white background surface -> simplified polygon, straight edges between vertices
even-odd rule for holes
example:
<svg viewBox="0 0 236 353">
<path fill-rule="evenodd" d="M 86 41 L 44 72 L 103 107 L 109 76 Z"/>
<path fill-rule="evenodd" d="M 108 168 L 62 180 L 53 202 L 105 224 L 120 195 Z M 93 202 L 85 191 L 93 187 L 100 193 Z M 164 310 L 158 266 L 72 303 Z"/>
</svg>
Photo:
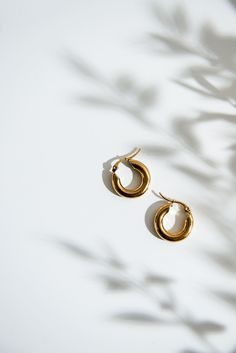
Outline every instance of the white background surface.
<svg viewBox="0 0 236 353">
<path fill-rule="evenodd" d="M 235 242 L 235 121 L 236 11 L 232 3 L 223 0 L 190 2 L 160 1 L 157 6 L 146 1 L 124 0 L 115 1 L 101 0 L 19 1 L 11 0 L 0 4 L 1 82 L 1 161 L 0 330 L 0 352 L 5 353 L 144 352 L 215 352 L 233 352 L 236 343 Z M 148 166 L 152 174 L 152 187 L 142 198 L 131 200 L 117 197 L 108 189 L 109 175 L 102 165 L 109 160 L 132 150 L 136 146 L 143 148 L 138 158 Z M 160 203 L 151 189 L 184 201 L 192 207 L 196 222 L 192 235 L 186 241 L 175 244 L 162 241 L 152 235 L 150 229 L 153 212 Z M 122 168 L 122 178 L 127 185 L 132 179 L 132 171 Z M 200 92 L 184 87 L 177 80 L 198 87 Z M 201 76 L 194 75 L 196 68 L 200 68 Z M 210 78 L 204 74 L 214 71 Z"/>
</svg>

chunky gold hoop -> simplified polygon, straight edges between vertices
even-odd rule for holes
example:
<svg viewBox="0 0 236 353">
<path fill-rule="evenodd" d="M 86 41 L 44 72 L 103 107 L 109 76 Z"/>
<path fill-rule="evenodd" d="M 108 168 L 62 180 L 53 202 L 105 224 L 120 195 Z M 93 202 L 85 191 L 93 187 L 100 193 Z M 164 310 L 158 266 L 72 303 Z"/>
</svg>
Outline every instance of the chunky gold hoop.
<svg viewBox="0 0 236 353">
<path fill-rule="evenodd" d="M 181 202 L 176 200 L 172 200 L 165 197 L 160 193 L 161 197 L 168 201 L 168 203 L 162 206 L 156 213 L 154 217 L 154 227 L 156 232 L 160 237 L 161 238 L 170 241 L 179 241 L 184 239 L 189 236 L 192 230 L 194 222 L 194 219 L 191 211 L 189 207 L 185 204 Z M 187 218 L 185 219 L 183 229 L 177 232 L 172 233 L 166 230 L 163 224 L 163 220 L 165 216 L 169 211 L 170 207 L 174 204 L 172 203 L 177 203 L 182 205 L 184 209 L 184 210 L 187 214 Z"/>
<path fill-rule="evenodd" d="M 124 158 L 124 160 L 128 162 L 134 170 L 138 172 L 140 174 L 141 178 L 141 182 L 140 184 L 137 188 L 133 189 L 128 189 L 124 187 L 123 186 L 119 178 L 116 173 L 117 170 L 119 165 L 123 159 L 121 159 L 117 161 L 114 165 L 112 169 L 112 185 L 115 191 L 118 195 L 130 198 L 138 197 L 144 194 L 147 190 L 149 186 L 151 177 L 148 169 L 144 164 L 139 161 L 132 159 L 132 158 L 140 152 L 140 149 L 137 149 L 134 153 Z"/>
</svg>

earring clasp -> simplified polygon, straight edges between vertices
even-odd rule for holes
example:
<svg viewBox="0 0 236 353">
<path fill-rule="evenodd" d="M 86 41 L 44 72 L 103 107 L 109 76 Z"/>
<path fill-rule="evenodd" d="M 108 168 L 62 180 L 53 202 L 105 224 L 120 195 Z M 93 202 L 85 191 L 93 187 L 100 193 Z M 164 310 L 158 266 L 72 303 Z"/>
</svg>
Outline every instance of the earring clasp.
<svg viewBox="0 0 236 353">
<path fill-rule="evenodd" d="M 191 212 L 190 208 L 184 203 L 180 201 L 173 199 L 171 199 L 165 196 L 164 196 L 160 191 L 159 194 L 163 199 L 172 204 L 175 203 L 179 204 L 183 206 L 185 211 L 187 212 Z"/>
<path fill-rule="evenodd" d="M 122 157 L 114 164 L 112 168 L 112 172 L 114 173 L 116 172 L 118 168 L 120 163 L 124 160 L 128 162 L 129 162 L 129 160 L 136 156 L 141 150 L 141 148 L 135 148 L 134 152 L 130 153 L 127 155 Z"/>
</svg>

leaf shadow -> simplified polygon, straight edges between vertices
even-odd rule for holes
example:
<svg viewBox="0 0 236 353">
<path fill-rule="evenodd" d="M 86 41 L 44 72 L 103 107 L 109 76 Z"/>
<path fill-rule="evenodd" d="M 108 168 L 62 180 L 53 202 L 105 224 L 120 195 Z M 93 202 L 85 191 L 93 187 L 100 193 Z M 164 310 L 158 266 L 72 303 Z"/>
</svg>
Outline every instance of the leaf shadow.
<svg viewBox="0 0 236 353">
<path fill-rule="evenodd" d="M 221 291 L 213 291 L 213 294 L 218 297 L 221 301 L 222 300 L 233 309 L 236 310 L 236 293 L 234 292 L 225 291 L 219 290 Z"/>
<path fill-rule="evenodd" d="M 206 97 L 229 103 L 234 106 L 236 87 L 235 71 L 236 37 L 219 33 L 214 27 L 207 23 L 199 27 L 197 35 L 198 40 L 195 44 L 187 38 L 191 30 L 190 22 L 184 8 L 176 6 L 170 14 L 159 8 L 155 11 L 155 15 L 165 27 L 163 33 L 156 32 L 149 34 L 148 43 L 152 46 L 165 48 L 162 54 L 184 56 L 192 56 L 204 60 L 205 64 L 201 66 L 191 66 L 188 71 L 187 79 L 191 79 L 196 84 L 193 85 L 181 77 L 174 80 L 177 84 Z M 119 75 L 115 79 L 111 78 L 107 79 L 86 63 L 71 56 L 71 63 L 75 71 L 88 79 L 95 85 L 95 89 L 99 89 L 99 94 L 95 91 L 91 93 L 80 95 L 77 100 L 93 107 L 109 108 L 121 111 L 134 118 L 134 121 L 141 123 L 152 130 L 153 126 L 148 120 L 146 111 L 153 106 L 156 101 L 156 91 L 152 86 L 140 87 L 136 80 L 128 75 Z M 156 283 L 158 287 L 169 285 L 169 280 L 158 275 L 148 274 L 138 282 L 130 277 L 128 283 L 123 272 L 118 275 L 112 273 L 118 269 L 110 265 L 117 260 L 113 256 L 102 258 L 82 248 L 65 243 L 64 248 L 81 258 L 101 264 L 113 274 L 104 274 L 98 277 L 108 290 L 115 291 L 125 291 L 137 289 L 150 299 L 149 291 L 145 288 Z M 203 112 L 196 120 L 190 121 L 186 119 L 175 119 L 173 126 L 174 135 L 182 138 L 185 144 L 195 152 L 199 152 L 201 143 L 194 134 L 193 128 L 195 123 L 218 119 L 235 124 L 235 115 L 207 112 Z M 197 321 L 193 318 L 185 318 L 179 323 L 186 326 L 202 339 L 208 334 L 223 332 L 225 326 L 209 320 Z M 185 164 L 180 166 L 174 162 L 173 167 L 208 188 L 217 179 L 217 175 L 210 175 L 191 168 Z M 113 315 L 116 320 L 144 323 L 162 323 L 161 319 L 148 313 L 131 311 Z M 165 146 L 149 145 L 144 148 L 149 155 L 159 155 L 165 157 L 170 157 L 180 151 Z M 153 218 L 156 211 L 165 202 L 157 201 L 150 206 L 145 214 L 145 225 L 152 235 L 157 236 L 153 226 Z M 102 181 L 109 191 L 114 192 L 111 183 L 110 167 L 116 156 L 103 163 Z M 233 263 L 224 257 L 213 254 L 208 256 L 222 267 L 235 271 Z M 216 219 L 212 214 L 212 209 L 209 213 L 209 219 L 218 225 L 222 234 L 231 233 L 230 226 L 225 233 L 225 221 Z M 216 76 L 227 78 L 226 84 L 217 86 L 213 83 Z M 235 176 L 235 155 L 230 162 L 231 171 Z M 196 353 L 195 350 L 185 350 L 185 353 Z M 118 261 L 122 270 L 122 261 L 118 259 Z M 172 308 L 173 315 L 175 315 L 174 309 Z M 154 301 L 158 302 L 158 297 Z"/>
<path fill-rule="evenodd" d="M 138 324 L 159 324 L 164 322 L 154 315 L 141 312 L 125 312 L 123 313 L 117 314 L 112 316 L 113 319 L 117 321 L 124 321 L 133 323 Z"/>
<path fill-rule="evenodd" d="M 71 68 L 78 74 L 83 76 L 90 81 L 94 88 L 92 93 L 83 94 L 76 98 L 76 102 L 88 104 L 89 106 L 97 108 L 107 108 L 119 111 L 127 114 L 143 125 L 150 128 L 153 127 L 152 122 L 146 117 L 146 111 L 155 105 L 158 97 L 156 87 L 153 85 L 144 86 L 138 83 L 136 79 L 127 74 L 121 74 L 113 78 L 108 79 L 86 62 L 79 57 L 75 57 L 74 55 L 67 55 L 66 59 L 69 66 Z"/>
<path fill-rule="evenodd" d="M 155 32 L 149 33 L 147 42 L 151 48 L 156 48 L 159 54 L 185 56 L 192 56 L 204 60 L 205 64 L 190 67 L 187 71 L 189 78 L 199 86 L 197 87 L 179 78 L 174 78 L 174 82 L 192 91 L 209 98 L 209 97 L 227 102 L 236 107 L 236 78 L 235 74 L 236 68 L 236 36 L 227 34 L 220 33 L 211 23 L 205 22 L 199 26 L 197 36 L 193 36 L 193 28 L 191 28 L 189 19 L 185 9 L 177 6 L 167 11 L 157 5 L 151 5 L 151 11 L 155 19 L 163 29 Z M 226 79 L 227 83 L 217 87 L 208 77 L 210 76 L 214 78 L 220 75 Z M 234 5 L 234 0 L 231 1 Z"/>
</svg>

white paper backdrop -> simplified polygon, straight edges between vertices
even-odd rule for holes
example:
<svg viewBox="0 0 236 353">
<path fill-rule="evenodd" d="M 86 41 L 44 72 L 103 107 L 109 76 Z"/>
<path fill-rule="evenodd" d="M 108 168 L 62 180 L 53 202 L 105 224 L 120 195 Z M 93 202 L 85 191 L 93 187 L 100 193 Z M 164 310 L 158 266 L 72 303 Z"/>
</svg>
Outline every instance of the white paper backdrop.
<svg viewBox="0 0 236 353">
<path fill-rule="evenodd" d="M 158 2 L 127 0 L 60 0 L 22 1 L 11 0 L 0 3 L 1 83 L 1 165 L 0 324 L 0 353 L 95 353 L 145 352 L 178 353 L 233 353 L 235 349 L 236 301 L 235 273 L 236 269 L 235 207 L 236 147 L 235 141 L 236 61 L 236 6 L 234 1 L 186 1 L 162 0 Z M 143 197 L 131 200 L 118 197 L 109 190 L 109 161 L 132 150 L 136 145 L 143 149 L 138 158 L 148 166 L 152 174 L 152 187 Z M 152 193 L 152 189 L 188 203 L 192 208 L 196 221 L 193 233 L 186 241 L 175 244 L 162 241 L 153 236 L 151 226 L 153 214 L 162 201 Z M 121 173 L 125 184 L 132 182 L 132 172 L 123 167 Z"/>
</svg>

